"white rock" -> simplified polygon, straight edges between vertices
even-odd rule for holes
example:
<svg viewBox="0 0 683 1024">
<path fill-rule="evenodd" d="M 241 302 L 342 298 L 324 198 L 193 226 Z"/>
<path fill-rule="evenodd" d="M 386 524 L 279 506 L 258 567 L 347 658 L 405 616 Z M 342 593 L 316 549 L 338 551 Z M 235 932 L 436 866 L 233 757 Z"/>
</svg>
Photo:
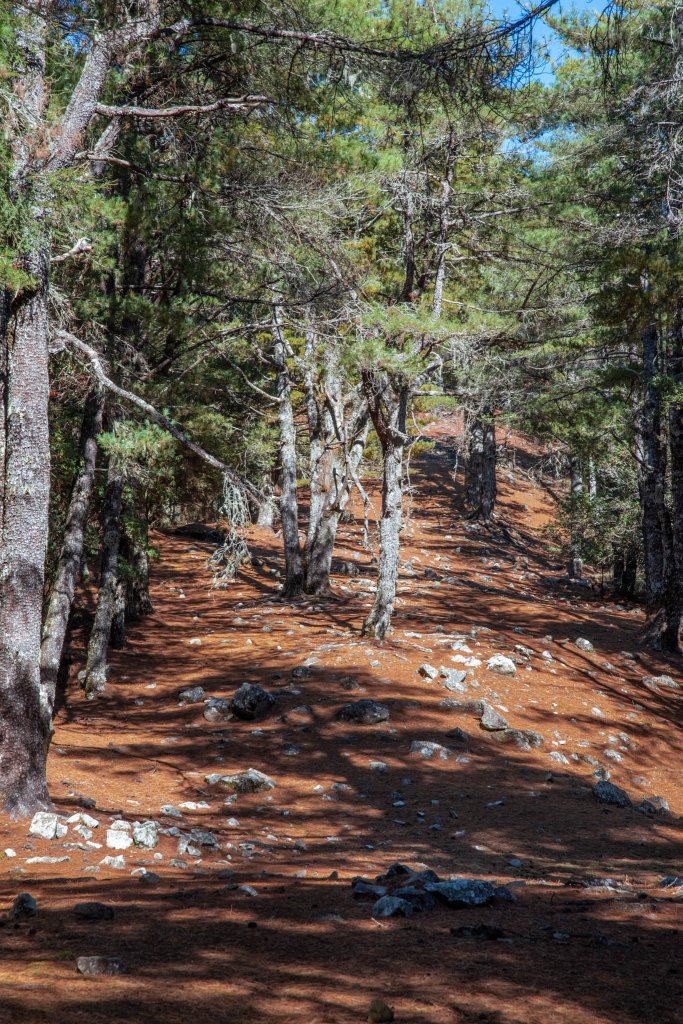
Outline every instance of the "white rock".
<svg viewBox="0 0 683 1024">
<path fill-rule="evenodd" d="M 117 856 L 105 856 L 100 862 L 101 865 L 109 866 L 114 869 L 120 870 L 124 869 L 126 865 L 125 858 L 121 855 Z"/>
<path fill-rule="evenodd" d="M 504 675 L 512 675 L 516 673 L 516 665 L 511 659 L 501 654 L 496 654 L 491 657 L 487 663 L 487 668 L 491 671 Z"/>
<path fill-rule="evenodd" d="M 44 856 L 38 856 L 36 857 L 28 858 L 26 862 L 28 864 L 53 864 L 66 862 L 70 860 L 69 856 L 56 857 Z"/>
<path fill-rule="evenodd" d="M 66 825 L 60 820 L 60 816 L 56 814 L 48 812 L 37 812 L 32 819 L 29 830 L 30 834 L 51 840 L 61 838 L 66 835 L 68 830 Z"/>
<path fill-rule="evenodd" d="M 156 822 L 152 821 L 147 821 L 141 824 L 137 823 L 133 829 L 133 840 L 136 846 L 150 850 L 155 848 L 158 844 L 158 826 Z"/>
<path fill-rule="evenodd" d="M 587 652 L 593 652 L 594 648 L 593 644 L 588 640 L 584 638 L 577 638 L 575 642 L 575 646 L 581 650 Z"/>
<path fill-rule="evenodd" d="M 13 858 L 17 856 L 16 851 L 11 848 L 6 848 L 4 851 L 5 856 L 8 858 Z"/>
<path fill-rule="evenodd" d="M 424 678 L 431 680 L 435 679 L 438 674 L 437 670 L 432 666 L 426 663 L 419 667 L 418 674 Z"/>
<path fill-rule="evenodd" d="M 133 837 L 125 831 L 112 828 L 107 830 L 106 837 L 106 844 L 108 848 L 118 850 L 123 850 L 127 849 L 133 845 Z"/>
<path fill-rule="evenodd" d="M 131 831 L 132 827 L 130 823 L 121 819 L 117 819 L 111 822 L 110 828 L 115 830 L 122 831 Z"/>
<path fill-rule="evenodd" d="M 87 828 L 94 829 L 99 827 L 100 821 L 87 813 L 77 812 L 69 817 L 66 824 L 82 825 Z"/>
</svg>

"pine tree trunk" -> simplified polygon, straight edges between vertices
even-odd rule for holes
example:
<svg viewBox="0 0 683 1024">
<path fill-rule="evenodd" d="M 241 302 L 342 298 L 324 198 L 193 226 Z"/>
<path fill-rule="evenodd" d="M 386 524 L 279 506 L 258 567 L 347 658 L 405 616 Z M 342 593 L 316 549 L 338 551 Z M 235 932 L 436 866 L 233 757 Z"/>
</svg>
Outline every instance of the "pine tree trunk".
<svg viewBox="0 0 683 1024">
<path fill-rule="evenodd" d="M 400 535 L 402 516 L 402 479 L 404 450 L 407 438 L 406 423 L 409 390 L 407 386 L 401 384 L 395 389 L 386 381 L 377 379 L 375 374 L 366 372 L 363 376 L 370 413 L 382 447 L 383 457 L 382 500 L 380 527 L 380 549 L 377 586 L 373 606 L 363 625 L 362 635 L 383 639 L 389 630 L 396 597 L 400 552 Z"/>
<path fill-rule="evenodd" d="M 642 341 L 642 377 L 641 398 L 635 410 L 635 433 L 638 486 L 641 510 L 647 601 L 648 609 L 658 606 L 667 585 L 671 558 L 671 529 L 665 501 L 666 481 L 666 451 L 662 436 L 661 396 L 655 378 L 659 371 L 657 327 L 653 322 L 644 331 Z"/>
<path fill-rule="evenodd" d="M 382 489 L 382 503 L 380 529 L 380 550 L 377 586 L 373 606 L 363 626 L 363 635 L 384 639 L 390 627 L 396 596 L 400 551 L 400 534 L 402 510 L 402 477 L 403 445 L 391 446 L 384 451 Z"/>
<path fill-rule="evenodd" d="M 683 612 L 683 404 L 674 402 L 669 408 L 669 434 L 671 477 L 672 564 L 664 594 L 664 627 L 661 637 L 661 649 L 671 652 L 680 652 L 680 635 Z"/>
<path fill-rule="evenodd" d="M 123 484 L 123 476 L 112 461 L 109 468 L 105 501 L 101 572 L 96 611 L 88 646 L 84 683 L 85 694 L 90 698 L 104 690 L 107 676 L 107 653 L 110 641 L 112 623 L 116 610 L 118 574 L 118 560 L 121 532 L 121 519 Z"/>
<path fill-rule="evenodd" d="M 495 418 L 488 412 L 473 419 L 469 425 L 468 456 L 466 467 L 466 500 L 470 509 L 469 518 L 489 524 L 493 515 L 497 493 L 496 472 L 497 453 L 495 431 Z"/>
<path fill-rule="evenodd" d="M 76 585 L 79 579 L 83 558 L 85 531 L 95 473 L 97 454 L 97 439 L 101 430 L 104 401 L 103 395 L 99 392 L 93 392 L 87 398 L 83 418 L 80 443 L 81 465 L 74 482 L 67 514 L 62 545 L 44 624 L 41 648 L 41 674 L 43 686 L 51 713 L 54 707 L 56 688 L 62 654 Z"/>
<path fill-rule="evenodd" d="M 321 512 L 317 519 L 315 531 L 309 533 L 307 538 L 305 564 L 305 592 L 310 595 L 323 596 L 330 590 L 330 575 L 339 520 L 348 503 L 352 491 L 353 477 L 361 462 L 368 430 L 365 426 L 358 438 L 354 441 L 348 454 L 348 465 L 340 458 L 335 459 L 330 481 Z"/>
<path fill-rule="evenodd" d="M 583 569 L 582 546 L 578 522 L 578 512 L 583 493 L 583 475 L 580 460 L 575 456 L 571 456 L 569 464 L 570 488 L 570 554 L 568 570 L 569 578 L 577 580 L 582 578 Z"/>
<path fill-rule="evenodd" d="M 0 444 L 3 449 L 0 523 L 0 804 L 12 814 L 23 815 L 49 805 L 45 769 L 51 726 L 49 708 L 40 680 L 40 641 L 45 557 L 48 533 L 50 462 L 48 419 L 49 378 L 48 369 L 48 291 L 50 248 L 49 212 L 50 198 L 46 183 L 32 167 L 33 136 L 28 131 L 10 139 L 13 161 L 10 189 L 13 201 L 31 216 L 30 248 L 23 253 L 22 268 L 33 281 L 16 312 L 13 334 L 7 330 L 7 305 L 3 302 L 4 325 L 0 371 L 3 375 Z M 20 28 L 16 35 L 18 71 L 15 105 L 32 124 L 41 124 L 45 102 L 45 58 L 46 18 L 19 5 Z"/>
<path fill-rule="evenodd" d="M 273 356 L 276 372 L 276 384 L 279 407 L 281 486 L 280 508 L 285 562 L 285 582 L 282 590 L 283 598 L 293 599 L 301 595 L 303 590 L 303 567 L 298 528 L 296 431 L 291 400 L 291 388 L 287 363 L 286 345 L 279 312 L 276 308 L 273 319 Z"/>
<path fill-rule="evenodd" d="M 154 609 L 149 590 L 149 559 L 145 540 L 127 538 L 125 557 L 131 568 L 131 574 L 126 591 L 126 619 L 133 622 L 153 613 Z"/>
</svg>

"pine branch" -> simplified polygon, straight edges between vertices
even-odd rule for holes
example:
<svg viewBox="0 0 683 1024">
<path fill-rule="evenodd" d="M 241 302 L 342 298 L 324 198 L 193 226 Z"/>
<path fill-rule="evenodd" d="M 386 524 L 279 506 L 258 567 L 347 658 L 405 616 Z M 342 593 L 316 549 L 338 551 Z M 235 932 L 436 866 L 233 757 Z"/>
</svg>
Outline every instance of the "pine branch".
<svg viewBox="0 0 683 1024">
<path fill-rule="evenodd" d="M 57 330 L 54 335 L 65 347 L 71 347 L 86 357 L 98 382 L 102 386 L 122 400 L 139 408 L 149 419 L 168 432 L 172 437 L 191 451 L 207 464 L 229 478 L 242 493 L 262 501 L 263 496 L 259 490 L 247 481 L 242 480 L 230 467 L 206 451 L 181 430 L 167 417 L 138 395 L 124 389 L 112 381 L 105 372 L 100 355 L 96 350 L 71 333 L 63 330 Z"/>
</svg>

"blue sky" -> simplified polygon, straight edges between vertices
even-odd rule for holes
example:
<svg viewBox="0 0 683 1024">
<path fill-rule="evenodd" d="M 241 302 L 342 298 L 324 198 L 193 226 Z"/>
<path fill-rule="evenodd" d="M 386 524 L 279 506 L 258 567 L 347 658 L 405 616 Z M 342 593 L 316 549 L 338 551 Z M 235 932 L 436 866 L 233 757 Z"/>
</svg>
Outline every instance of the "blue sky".
<svg viewBox="0 0 683 1024">
<path fill-rule="evenodd" d="M 562 59 L 563 47 L 554 35 L 543 23 L 539 22 L 535 29 L 535 37 L 540 41 L 546 42 L 551 61 L 546 71 L 539 76 L 542 80 L 552 78 L 552 61 Z M 522 14 L 528 7 L 519 3 L 515 0 L 488 0 L 488 6 L 494 18 L 514 20 Z M 596 15 L 601 13 L 607 4 L 607 0 L 592 0 L 559 0 L 552 13 L 577 11 L 578 12 L 594 11 Z M 529 7 L 533 5 L 534 0 L 530 0 Z"/>
</svg>

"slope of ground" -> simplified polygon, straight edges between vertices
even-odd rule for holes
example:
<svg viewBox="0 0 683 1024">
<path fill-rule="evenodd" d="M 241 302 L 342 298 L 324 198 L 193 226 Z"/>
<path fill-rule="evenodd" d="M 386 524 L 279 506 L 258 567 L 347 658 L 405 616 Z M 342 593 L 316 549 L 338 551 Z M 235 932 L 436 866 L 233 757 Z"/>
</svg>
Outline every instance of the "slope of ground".
<svg viewBox="0 0 683 1024">
<path fill-rule="evenodd" d="M 74 674 L 57 720 L 49 777 L 56 811 L 68 816 L 88 805 L 99 824 L 89 839 L 73 832 L 53 841 L 29 835 L 27 824 L 0 822 L 0 848 L 16 853 L 1 863 L 3 906 L 24 890 L 38 900 L 38 913 L 0 928 L 0 1021 L 23 1024 L 219 1022 L 223 1024 L 305 1021 L 338 1024 L 364 1020 L 372 997 L 383 996 L 405 1024 L 624 1024 L 681 1022 L 680 932 L 683 889 L 662 887 L 664 877 L 683 875 L 683 811 L 680 666 L 636 649 L 641 613 L 557 584 L 558 571 L 545 558 L 542 530 L 553 514 L 552 498 L 519 468 L 500 473 L 500 518 L 508 530 L 488 532 L 466 522 L 451 480 L 455 423 L 446 418 L 428 429 L 437 445 L 412 467 L 413 507 L 406 535 L 394 634 L 382 644 L 361 639 L 357 632 L 371 600 L 374 571 L 356 520 L 342 529 L 338 557 L 345 563 L 331 599 L 287 607 L 277 601 L 278 540 L 258 531 L 251 540 L 261 562 L 225 590 L 211 589 L 206 545 L 173 536 L 157 537 L 161 553 L 152 581 L 155 614 L 130 632 L 128 648 L 114 654 L 108 692 L 95 703 L 85 702 Z M 398 861 L 449 875 L 493 880 L 508 885 L 517 900 L 461 909 L 439 908 L 405 918 L 372 918 L 372 901 L 354 900 L 350 881 L 359 874 L 371 880 Z M 207 722 L 203 703 L 179 706 L 178 691 L 199 684 L 209 697 L 230 696 L 244 680 L 258 682 L 278 697 L 272 713 L 261 721 Z M 103 864 L 106 830 L 115 819 L 159 822 L 163 830 L 155 850 L 125 849 L 122 870 Z M 480 729 L 476 713 L 452 706 L 454 700 L 484 698 L 517 729 L 540 732 L 544 745 L 524 751 Z M 668 800 L 670 814 L 653 815 L 597 802 L 592 792 L 597 771 L 627 791 L 634 805 L 653 794 Z M 277 784 L 271 791 L 231 797 L 204 777 L 251 768 L 266 772 Z M 370 727 L 337 720 L 338 708 L 359 697 L 380 700 L 390 708 L 390 720 Z M 75 958 L 91 954 L 121 957 L 129 972 L 119 977 L 84 977 L 76 973 Z M 422 664 L 468 671 L 464 696 L 418 674 Z M 75 917 L 73 907 L 86 899 L 111 905 L 114 919 L 90 922 Z M 411 753 L 413 741 L 436 742 L 452 749 L 447 761 Z M 516 675 L 496 675 L 485 664 L 494 653 L 515 656 Z M 219 846 L 178 847 L 193 828 L 213 833 Z M 495 940 L 451 930 L 483 924 L 502 929 Z M 533 460 L 533 446 L 516 437 L 518 468 Z M 142 867 L 159 876 L 155 884 L 131 872 Z M 666 673 L 674 685 L 642 681 Z M 162 814 L 164 804 L 178 807 L 181 818 Z M 578 637 L 592 641 L 593 652 L 575 646 Z"/>
</svg>

